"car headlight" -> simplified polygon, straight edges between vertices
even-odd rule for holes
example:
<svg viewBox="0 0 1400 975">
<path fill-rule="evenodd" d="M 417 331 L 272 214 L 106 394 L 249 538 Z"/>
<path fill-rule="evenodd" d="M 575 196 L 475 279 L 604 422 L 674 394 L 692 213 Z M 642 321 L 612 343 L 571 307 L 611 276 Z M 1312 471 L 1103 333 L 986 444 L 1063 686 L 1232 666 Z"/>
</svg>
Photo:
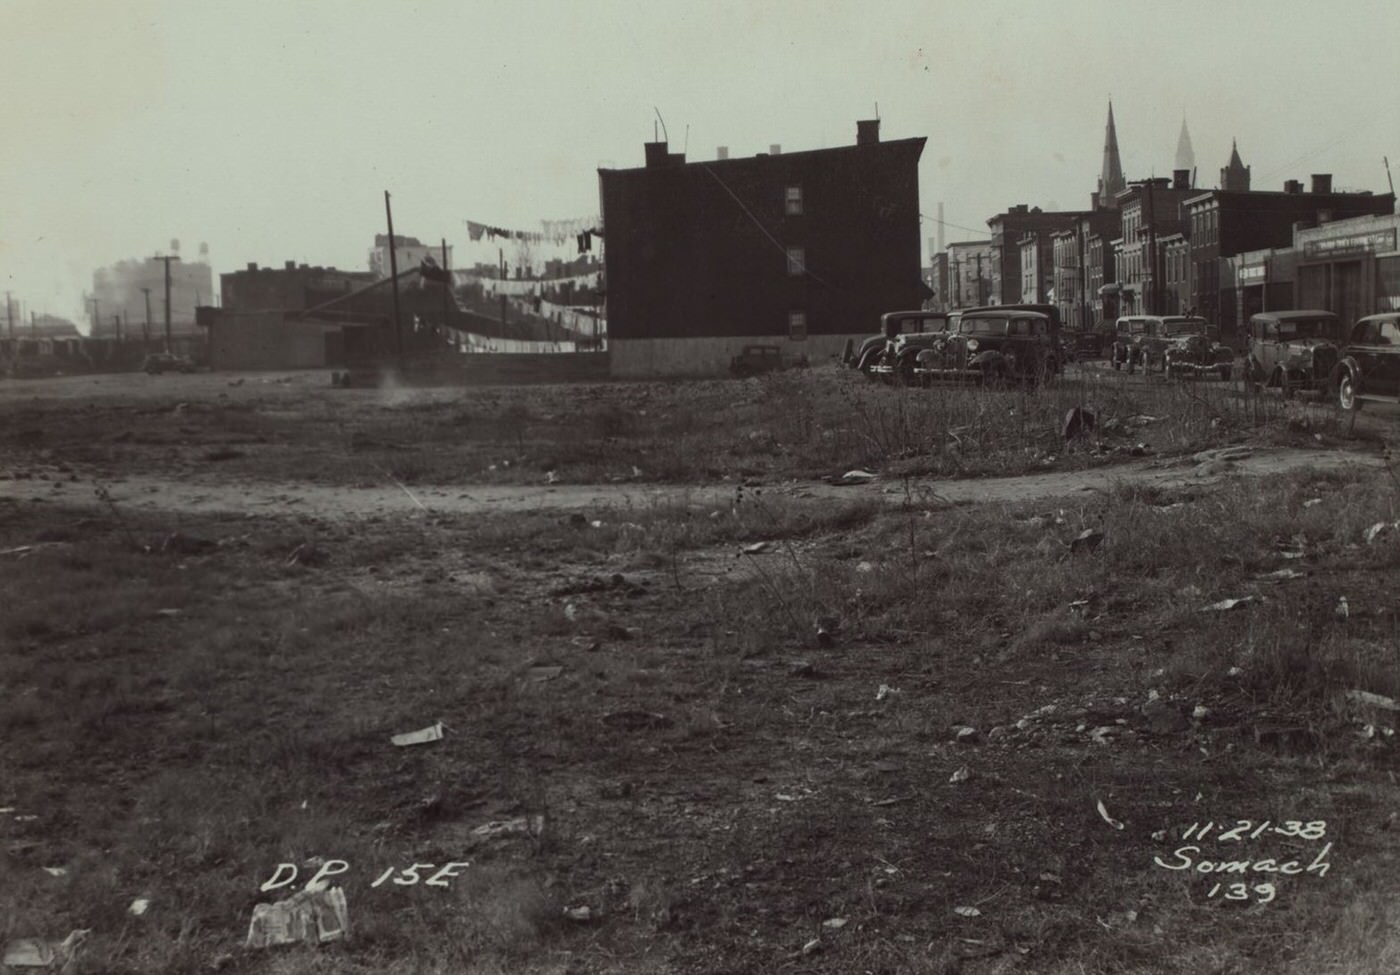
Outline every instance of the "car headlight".
<svg viewBox="0 0 1400 975">
<path fill-rule="evenodd" d="M 976 351 L 979 346 L 977 339 L 973 338 L 969 338 L 966 343 L 966 348 L 970 351 Z"/>
</svg>

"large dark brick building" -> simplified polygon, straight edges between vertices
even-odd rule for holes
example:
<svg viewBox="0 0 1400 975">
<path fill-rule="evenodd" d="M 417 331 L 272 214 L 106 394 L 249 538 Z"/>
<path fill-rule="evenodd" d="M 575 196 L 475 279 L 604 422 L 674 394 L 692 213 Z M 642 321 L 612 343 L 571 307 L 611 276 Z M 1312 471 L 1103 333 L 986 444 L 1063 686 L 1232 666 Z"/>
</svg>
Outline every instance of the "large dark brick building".
<svg viewBox="0 0 1400 975">
<path fill-rule="evenodd" d="M 616 376 L 711 374 L 722 371 L 746 343 L 782 344 L 785 356 L 815 361 L 841 352 L 846 339 L 873 334 L 884 311 L 919 308 L 928 291 L 921 279 L 919 225 L 918 164 L 925 138 L 880 142 L 877 121 L 859 123 L 855 146 L 689 163 L 661 142 L 647 144 L 644 168 L 599 171 L 606 250 L 608 331 L 612 373 Z"/>
</svg>

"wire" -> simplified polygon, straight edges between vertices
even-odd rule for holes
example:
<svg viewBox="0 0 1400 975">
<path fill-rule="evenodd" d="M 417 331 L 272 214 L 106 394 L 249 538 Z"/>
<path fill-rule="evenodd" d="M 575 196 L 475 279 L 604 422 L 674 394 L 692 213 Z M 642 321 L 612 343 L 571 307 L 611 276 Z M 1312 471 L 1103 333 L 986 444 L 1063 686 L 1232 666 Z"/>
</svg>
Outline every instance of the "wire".
<svg viewBox="0 0 1400 975">
<path fill-rule="evenodd" d="M 943 226 L 965 231 L 970 233 L 986 235 L 989 232 L 985 229 L 979 230 L 967 227 L 944 220 L 940 220 L 936 218 L 920 212 L 919 217 L 941 224 Z"/>
<path fill-rule="evenodd" d="M 762 223 L 724 181 L 705 163 L 699 163 L 702 169 L 710 175 L 728 194 L 771 243 L 786 256 L 788 252 L 787 247 L 775 238 Z M 844 292 L 844 289 L 838 288 L 810 270 L 807 266 L 804 258 L 802 265 L 802 274 L 835 291 Z"/>
</svg>

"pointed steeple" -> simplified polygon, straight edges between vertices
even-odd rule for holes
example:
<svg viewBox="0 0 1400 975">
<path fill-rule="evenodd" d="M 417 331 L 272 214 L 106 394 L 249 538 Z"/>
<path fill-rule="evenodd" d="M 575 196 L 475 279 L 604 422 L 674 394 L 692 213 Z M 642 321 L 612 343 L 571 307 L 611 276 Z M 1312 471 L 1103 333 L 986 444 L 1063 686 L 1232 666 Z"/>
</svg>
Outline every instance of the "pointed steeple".
<svg viewBox="0 0 1400 975">
<path fill-rule="evenodd" d="M 1176 153 L 1174 169 L 1194 171 L 1196 164 L 1194 153 L 1185 118 L 1183 117 Z"/>
<path fill-rule="evenodd" d="M 1109 105 L 1101 175 L 1099 180 L 1097 197 L 1100 208 L 1112 208 L 1115 204 L 1115 195 L 1126 187 L 1122 170 L 1111 101 Z"/>
<path fill-rule="evenodd" d="M 1232 153 L 1228 166 L 1221 170 L 1220 181 L 1220 187 L 1222 191 L 1248 192 L 1250 188 L 1250 167 L 1244 165 L 1238 151 L 1236 142 L 1232 139 Z"/>
</svg>

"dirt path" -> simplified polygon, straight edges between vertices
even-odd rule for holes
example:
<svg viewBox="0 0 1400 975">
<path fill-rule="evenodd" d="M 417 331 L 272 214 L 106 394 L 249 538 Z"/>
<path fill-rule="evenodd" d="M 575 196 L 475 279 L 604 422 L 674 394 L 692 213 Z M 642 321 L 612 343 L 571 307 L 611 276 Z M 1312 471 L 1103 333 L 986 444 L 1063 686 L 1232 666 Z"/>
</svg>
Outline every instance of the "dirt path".
<svg viewBox="0 0 1400 975">
<path fill-rule="evenodd" d="M 339 519 L 423 513 L 464 514 L 490 511 L 579 510 L 665 504 L 715 504 L 733 497 L 734 484 L 696 486 L 624 484 L 586 485 L 413 486 L 335 487 L 310 484 L 241 481 L 195 476 L 174 477 L 132 476 L 102 482 L 116 503 L 140 509 L 190 513 L 305 514 Z M 924 503 L 1012 502 L 1067 497 L 1088 491 L 1105 491 L 1120 483 L 1168 488 L 1215 483 L 1234 476 L 1261 476 L 1298 470 L 1383 469 L 1384 459 L 1374 455 L 1322 450 L 1236 448 L 1212 450 L 1186 458 L 1148 460 L 1102 469 L 987 479 L 885 481 L 839 486 L 816 482 L 764 486 L 766 496 L 816 499 L 882 498 L 899 503 L 910 493 Z M 80 472 L 73 481 L 62 475 L 0 480 L 0 501 L 39 500 L 84 506 L 99 505 L 94 489 L 97 480 Z"/>
</svg>

